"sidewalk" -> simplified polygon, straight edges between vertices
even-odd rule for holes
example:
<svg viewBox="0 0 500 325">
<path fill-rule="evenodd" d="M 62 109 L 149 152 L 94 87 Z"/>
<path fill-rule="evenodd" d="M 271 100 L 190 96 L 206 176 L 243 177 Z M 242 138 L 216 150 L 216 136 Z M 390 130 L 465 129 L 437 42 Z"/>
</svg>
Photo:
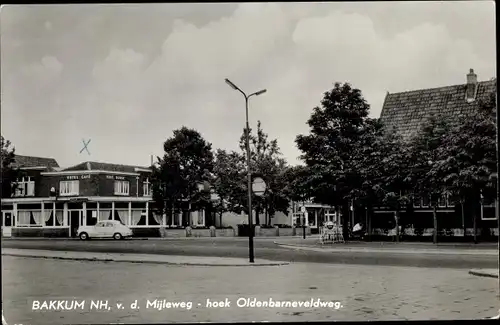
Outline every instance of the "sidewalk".
<svg viewBox="0 0 500 325">
<path fill-rule="evenodd" d="M 233 240 L 240 241 L 249 241 L 248 237 L 238 237 L 240 236 L 232 237 L 226 237 L 133 237 L 127 240 L 139 241 L 148 240 L 206 240 L 229 241 Z M 2 237 L 2 241 L 29 241 L 33 240 L 56 241 L 72 241 L 76 240 L 80 241 L 82 239 L 75 237 L 70 238 L 64 237 L 60 238 L 38 237 Z M 254 237 L 254 241 L 274 241 L 280 238 L 283 238 L 283 236 L 270 236 L 268 237 Z M 109 239 L 110 241 L 114 239 Z M 100 239 L 98 240 L 104 240 Z"/>
<path fill-rule="evenodd" d="M 277 262 L 260 259 L 256 260 L 255 263 L 249 263 L 248 259 L 238 258 L 214 257 L 182 256 L 166 255 L 144 254 L 130 254 L 108 253 L 86 252 L 75 252 L 40 250 L 19 249 L 7 248 L 2 248 L 2 256 L 8 256 L 51 259 L 71 260 L 92 261 L 119 262 L 157 264 L 176 265 L 209 266 L 276 266 L 287 265 L 290 263 L 284 262 Z"/>
<path fill-rule="evenodd" d="M 411 243 L 404 244 L 400 243 L 367 243 L 327 244 L 323 245 L 319 244 L 317 240 L 312 242 L 305 240 L 280 240 L 273 242 L 279 246 L 285 248 L 307 251 L 323 252 L 340 253 L 344 252 L 361 253 L 383 253 L 406 254 L 434 254 L 457 255 L 485 255 L 498 257 L 498 249 L 493 246 L 471 247 L 467 246 L 463 247 L 453 246 L 438 246 L 431 244 L 419 243 L 415 245 Z"/>
<path fill-rule="evenodd" d="M 469 274 L 477 276 L 484 277 L 497 278 L 498 280 L 499 274 L 499 270 L 497 269 L 474 269 L 469 271 Z"/>
<path fill-rule="evenodd" d="M 359 241 L 348 241 L 344 244 L 333 244 L 336 246 L 360 247 L 381 248 L 392 248 L 401 247 L 406 249 L 411 247 L 418 249 L 424 248 L 441 249 L 465 249 L 476 250 L 482 249 L 498 250 L 498 243 L 480 243 L 476 244 L 472 243 L 442 243 L 434 244 L 430 242 L 389 242 L 375 241 L 371 242 Z M 333 245 L 321 245 L 318 236 L 311 236 L 304 239 L 298 236 L 292 237 L 279 237 L 274 241 L 277 243 L 287 245 L 310 246 L 318 247 L 331 246 Z"/>
</svg>

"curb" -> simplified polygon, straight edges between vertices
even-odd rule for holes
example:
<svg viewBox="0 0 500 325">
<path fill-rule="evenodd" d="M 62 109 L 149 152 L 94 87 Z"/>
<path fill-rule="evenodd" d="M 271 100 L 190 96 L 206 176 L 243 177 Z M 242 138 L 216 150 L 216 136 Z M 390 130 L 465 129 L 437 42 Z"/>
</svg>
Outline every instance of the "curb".
<svg viewBox="0 0 500 325">
<path fill-rule="evenodd" d="M 301 247 L 310 248 L 308 247 L 315 248 L 321 248 L 321 246 L 320 245 L 308 244 L 301 244 L 303 245 L 298 244 L 294 244 L 282 243 L 275 241 L 273 241 L 273 243 L 279 246 L 288 246 L 297 247 Z"/>
<path fill-rule="evenodd" d="M 322 252 L 327 253 L 381 253 L 402 254 L 407 255 L 430 254 L 439 255 L 437 254 L 458 255 L 472 255 L 497 256 L 499 252 L 487 251 L 483 250 L 471 251 L 461 250 L 463 251 L 431 249 L 421 250 L 413 250 L 405 249 L 385 248 L 381 249 L 369 247 L 359 247 L 345 246 L 345 244 L 339 244 L 328 247 L 317 245 L 308 245 L 286 244 L 274 242 L 278 246 L 287 249 Z"/>
<path fill-rule="evenodd" d="M 471 270 L 467 273 L 474 276 L 485 277 L 498 279 L 499 278 L 497 274 L 494 274 L 478 270 Z"/>
<path fill-rule="evenodd" d="M 429 245 L 426 243 L 416 243 L 400 242 L 398 243 L 380 243 L 380 245 L 366 246 L 361 246 L 351 245 L 348 247 L 355 248 L 370 248 L 375 249 L 379 248 L 384 248 L 402 247 L 409 246 L 409 248 L 417 247 L 420 249 L 421 247 L 434 249 L 445 248 L 478 250 L 478 251 L 482 250 L 491 249 L 496 250 L 498 247 L 498 245 L 481 245 L 475 246 L 461 245 L 457 245 L 435 244 Z M 289 243 L 277 241 L 275 239 L 274 244 L 281 245 L 291 246 L 306 247 L 316 247 L 320 248 L 330 244 L 321 245 L 319 238 L 314 245 L 314 243 L 305 244 Z M 336 245 L 341 245 L 345 244 L 348 245 L 354 242 L 347 241 L 344 243 L 334 243 L 332 247 Z"/>
<path fill-rule="evenodd" d="M 229 263 L 225 264 L 209 263 L 197 263 L 181 262 L 177 263 L 173 262 L 160 261 L 144 260 L 146 261 L 119 259 L 94 258 L 78 257 L 72 257 L 50 256 L 41 256 L 24 254 L 2 253 L 2 256 L 22 257 L 29 258 L 49 259 L 66 260 L 80 261 L 103 262 L 132 263 L 139 264 L 173 265 L 180 266 L 222 266 L 226 267 L 231 266 L 231 267 L 260 266 L 281 266 L 288 265 L 291 263 L 285 262 L 279 262 L 244 264 L 233 264 Z"/>
</svg>

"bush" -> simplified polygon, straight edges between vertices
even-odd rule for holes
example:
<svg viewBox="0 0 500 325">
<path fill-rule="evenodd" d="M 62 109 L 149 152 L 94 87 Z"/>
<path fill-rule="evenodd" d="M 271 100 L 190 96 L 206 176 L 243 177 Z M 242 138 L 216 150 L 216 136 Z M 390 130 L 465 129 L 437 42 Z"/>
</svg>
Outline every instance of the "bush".
<svg viewBox="0 0 500 325">
<path fill-rule="evenodd" d="M 133 233 L 133 237 L 161 237 L 160 229 L 158 228 L 131 228 Z"/>
<path fill-rule="evenodd" d="M 438 236 L 448 237 L 450 236 L 454 236 L 454 233 L 452 229 L 446 228 L 442 228 L 444 229 L 439 229 L 438 232 Z"/>
<path fill-rule="evenodd" d="M 69 230 L 66 228 L 43 228 L 27 227 L 25 228 L 12 228 L 12 237 L 36 237 L 63 238 L 69 238 Z"/>
<path fill-rule="evenodd" d="M 494 233 L 492 232 L 490 228 L 482 228 L 480 229 L 481 237 L 486 238 L 494 237 Z"/>
<path fill-rule="evenodd" d="M 290 225 L 286 224 L 277 224 L 273 226 L 278 226 L 278 228 L 294 228 Z"/>
<path fill-rule="evenodd" d="M 424 231 L 424 229 L 422 228 L 414 228 L 414 232 L 415 236 L 418 236 L 419 237 L 423 235 Z"/>
</svg>

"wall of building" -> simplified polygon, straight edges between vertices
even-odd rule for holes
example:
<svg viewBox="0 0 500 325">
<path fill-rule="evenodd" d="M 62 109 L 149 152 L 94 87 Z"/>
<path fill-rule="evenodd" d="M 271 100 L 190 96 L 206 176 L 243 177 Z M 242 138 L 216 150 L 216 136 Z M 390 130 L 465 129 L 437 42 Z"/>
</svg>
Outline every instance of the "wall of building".
<svg viewBox="0 0 500 325">
<path fill-rule="evenodd" d="M 136 197 L 142 192 L 142 184 L 139 184 L 138 188 L 137 180 L 136 176 L 117 175 L 103 174 L 99 174 L 98 176 L 99 182 L 99 196 L 115 196 L 114 189 L 115 181 L 129 181 L 129 196 Z M 126 195 L 115 195 L 122 197 Z"/>
<path fill-rule="evenodd" d="M 35 197 L 50 197 L 50 190 L 53 186 L 57 190 L 59 190 L 61 181 L 79 180 L 79 196 L 115 196 L 114 191 L 114 184 L 115 180 L 124 180 L 129 182 L 129 197 L 143 197 L 143 183 L 148 175 L 142 173 L 137 180 L 137 176 L 130 176 L 103 174 L 90 174 L 83 171 L 79 174 L 67 175 L 41 175 L 39 171 L 26 170 L 28 171 L 24 171 L 26 176 L 30 176 L 35 181 Z"/>
<path fill-rule="evenodd" d="M 248 224 L 248 217 L 247 213 L 239 214 L 231 212 L 227 212 L 222 214 L 222 227 L 228 227 L 228 226 L 236 228 L 238 224 Z M 279 225 L 283 224 L 290 225 L 291 223 L 291 215 L 287 216 L 281 212 L 277 212 L 271 220 L 271 225 Z M 264 212 L 259 214 L 260 223 L 264 224 L 266 220 Z M 216 214 L 216 226 L 219 227 L 221 226 L 220 221 L 220 216 Z M 255 225 L 256 222 L 256 216 L 254 211 L 252 220 Z"/>
<path fill-rule="evenodd" d="M 43 197 L 50 197 L 50 190 L 53 186 L 58 192 L 59 190 L 61 181 L 79 180 L 79 196 L 97 196 L 99 192 L 99 175 L 95 174 L 83 174 L 67 175 L 63 175 L 47 176 L 42 175 L 39 181 L 35 183 L 35 188 L 36 196 Z"/>
</svg>

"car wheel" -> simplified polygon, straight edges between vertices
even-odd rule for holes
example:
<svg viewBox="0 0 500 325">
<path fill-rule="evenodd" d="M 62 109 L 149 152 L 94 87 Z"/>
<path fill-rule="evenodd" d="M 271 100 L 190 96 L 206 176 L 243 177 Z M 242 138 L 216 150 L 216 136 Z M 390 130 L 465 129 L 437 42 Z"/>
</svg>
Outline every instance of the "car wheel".
<svg viewBox="0 0 500 325">
<path fill-rule="evenodd" d="M 79 237 L 80 237 L 81 240 L 87 240 L 89 238 L 87 233 L 83 232 L 85 233 L 81 233 Z"/>
<path fill-rule="evenodd" d="M 119 240 L 122 239 L 122 235 L 119 233 L 115 233 L 113 236 L 113 237 L 115 240 Z"/>
</svg>

